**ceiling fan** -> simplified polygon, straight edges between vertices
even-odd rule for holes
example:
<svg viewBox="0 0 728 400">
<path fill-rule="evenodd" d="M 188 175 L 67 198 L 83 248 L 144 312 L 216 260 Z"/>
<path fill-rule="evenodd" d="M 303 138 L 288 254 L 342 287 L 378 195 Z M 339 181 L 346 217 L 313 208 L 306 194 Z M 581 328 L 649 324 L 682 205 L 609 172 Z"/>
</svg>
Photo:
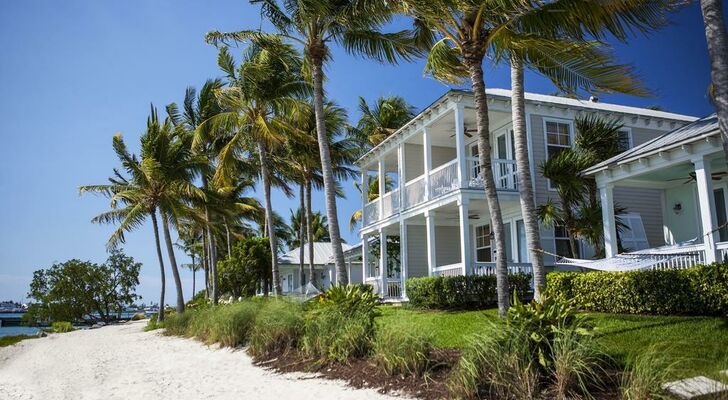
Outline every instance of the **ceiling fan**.
<svg viewBox="0 0 728 400">
<path fill-rule="evenodd" d="M 711 174 L 711 179 L 717 181 L 722 179 L 723 177 L 728 176 L 728 172 L 715 172 Z M 694 172 L 690 172 L 687 179 L 685 180 L 684 184 L 688 184 L 688 183 L 696 181 L 696 173 Z M 666 181 L 671 181 L 682 180 L 686 178 L 675 178 L 673 179 L 669 179 Z"/>
<path fill-rule="evenodd" d="M 468 215 L 468 219 L 471 220 L 478 220 L 481 218 L 479 213 L 469 213 Z M 451 220 L 455 220 L 459 219 L 459 215 L 458 214 L 454 214 L 454 215 L 446 217 L 445 219 Z"/>
<path fill-rule="evenodd" d="M 464 134 L 467 138 L 471 138 L 473 135 L 473 133 L 477 132 L 477 129 L 470 128 L 466 126 L 464 126 Z M 455 136 L 454 130 L 451 136 L 450 134 L 450 136 L 451 138 Z"/>
</svg>

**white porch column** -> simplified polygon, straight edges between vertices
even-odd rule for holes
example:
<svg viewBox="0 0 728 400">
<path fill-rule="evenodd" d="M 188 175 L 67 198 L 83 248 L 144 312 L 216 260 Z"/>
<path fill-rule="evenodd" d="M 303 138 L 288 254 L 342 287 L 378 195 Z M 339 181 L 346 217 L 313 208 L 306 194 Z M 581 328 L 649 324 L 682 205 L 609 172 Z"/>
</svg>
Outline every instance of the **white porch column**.
<svg viewBox="0 0 728 400">
<path fill-rule="evenodd" d="M 428 127 L 424 127 L 423 131 L 424 171 L 425 190 L 425 194 L 424 199 L 428 201 L 431 197 L 430 192 L 431 192 L 430 173 L 432 169 L 432 165 L 431 134 Z"/>
<path fill-rule="evenodd" d="M 368 273 L 369 249 L 368 235 L 362 235 L 362 279 L 363 283 L 367 283 Z"/>
<path fill-rule="evenodd" d="M 387 251 L 386 234 L 383 228 L 379 228 L 380 248 L 380 278 L 381 286 L 380 290 L 383 298 L 387 295 Z"/>
<path fill-rule="evenodd" d="M 383 202 L 382 200 L 385 193 L 385 182 L 386 176 L 384 154 L 378 161 L 378 216 L 377 221 L 383 217 Z"/>
<path fill-rule="evenodd" d="M 402 298 L 406 298 L 406 281 L 408 277 L 408 258 L 407 225 L 406 220 L 402 219 L 400 222 L 400 264 L 401 290 L 401 294 Z"/>
<path fill-rule="evenodd" d="M 458 165 L 458 175 L 459 187 L 466 187 L 467 171 L 467 158 L 465 147 L 464 124 L 464 107 L 461 103 L 455 106 L 455 128 L 456 150 Z"/>
<path fill-rule="evenodd" d="M 705 246 L 705 263 L 712 263 L 717 260 L 716 249 L 716 234 L 715 230 L 716 224 L 715 205 L 710 162 L 704 156 L 692 160 L 695 170 L 698 193 L 699 208 L 703 237 L 703 242 Z"/>
<path fill-rule="evenodd" d="M 434 269 L 437 265 L 436 262 L 435 223 L 434 219 L 435 215 L 435 212 L 431 210 L 427 210 L 424 214 L 425 215 L 426 225 L 427 249 L 428 276 L 434 276 Z"/>
<path fill-rule="evenodd" d="M 616 224 L 614 212 L 613 189 L 613 184 L 609 183 L 599 184 L 600 198 L 601 202 L 603 223 L 605 252 L 606 258 L 612 257 L 618 254 L 618 247 L 616 229 Z"/>
<path fill-rule="evenodd" d="M 468 213 L 469 213 L 469 199 L 466 197 L 462 197 L 458 200 L 459 216 L 460 240 L 461 264 L 462 262 L 463 275 L 467 275 L 471 270 L 471 262 L 472 256 L 470 242 L 470 233 Z"/>
<path fill-rule="evenodd" d="M 404 192 L 406 180 L 405 167 L 405 144 L 401 143 L 398 147 L 398 169 L 399 203 L 400 204 L 399 208 L 401 211 L 404 207 L 405 201 L 405 196 Z"/>
</svg>

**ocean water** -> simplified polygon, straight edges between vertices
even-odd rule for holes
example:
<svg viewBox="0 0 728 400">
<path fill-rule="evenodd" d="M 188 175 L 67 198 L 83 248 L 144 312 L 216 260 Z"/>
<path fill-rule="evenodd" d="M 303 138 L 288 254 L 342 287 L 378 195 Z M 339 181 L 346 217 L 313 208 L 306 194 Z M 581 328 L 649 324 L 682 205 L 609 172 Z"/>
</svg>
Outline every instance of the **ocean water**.
<svg viewBox="0 0 728 400">
<path fill-rule="evenodd" d="M 14 326 L 9 326 L 7 327 L 0 327 L 0 337 L 6 336 L 25 335 L 34 335 L 41 329 L 36 327 Z"/>
</svg>

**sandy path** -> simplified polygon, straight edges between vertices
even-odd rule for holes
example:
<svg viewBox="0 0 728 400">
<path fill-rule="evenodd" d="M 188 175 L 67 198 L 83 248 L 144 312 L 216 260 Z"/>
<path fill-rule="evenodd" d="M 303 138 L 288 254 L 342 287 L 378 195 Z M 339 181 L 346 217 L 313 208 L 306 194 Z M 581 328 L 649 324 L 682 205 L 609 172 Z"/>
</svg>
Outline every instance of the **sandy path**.
<svg viewBox="0 0 728 400">
<path fill-rule="evenodd" d="M 160 336 L 157 332 L 143 332 L 144 321 L 120 325 L 55 335 L 43 339 L 26 340 L 14 346 L 0 348 L 0 399 L 44 400 L 67 399 L 122 399 L 126 400 L 163 399 L 185 400 L 190 399 L 263 399 L 275 400 L 292 399 L 388 399 L 372 390 L 356 390 L 346 387 L 342 382 L 320 379 L 311 379 L 312 375 L 296 374 L 276 374 L 253 365 L 245 352 L 206 346 L 193 340 Z"/>
</svg>

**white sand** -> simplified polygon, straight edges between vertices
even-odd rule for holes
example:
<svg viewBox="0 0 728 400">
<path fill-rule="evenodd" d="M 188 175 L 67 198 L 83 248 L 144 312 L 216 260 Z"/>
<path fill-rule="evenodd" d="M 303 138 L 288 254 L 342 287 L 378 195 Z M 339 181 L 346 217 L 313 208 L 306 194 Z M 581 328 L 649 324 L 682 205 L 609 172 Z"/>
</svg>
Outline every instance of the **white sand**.
<svg viewBox="0 0 728 400">
<path fill-rule="evenodd" d="M 0 399 L 44 400 L 67 399 L 172 399 L 176 400 L 199 399 L 257 399 L 272 400 L 295 399 L 384 399 L 388 397 L 371 390 L 358 390 L 346 387 L 343 382 L 322 379 L 304 374 L 279 374 L 254 366 L 244 351 L 209 347 L 193 340 L 161 336 L 158 332 L 143 332 L 144 320 L 121 325 L 54 335 L 44 338 L 23 341 L 16 345 L 0 349 Z"/>
</svg>

